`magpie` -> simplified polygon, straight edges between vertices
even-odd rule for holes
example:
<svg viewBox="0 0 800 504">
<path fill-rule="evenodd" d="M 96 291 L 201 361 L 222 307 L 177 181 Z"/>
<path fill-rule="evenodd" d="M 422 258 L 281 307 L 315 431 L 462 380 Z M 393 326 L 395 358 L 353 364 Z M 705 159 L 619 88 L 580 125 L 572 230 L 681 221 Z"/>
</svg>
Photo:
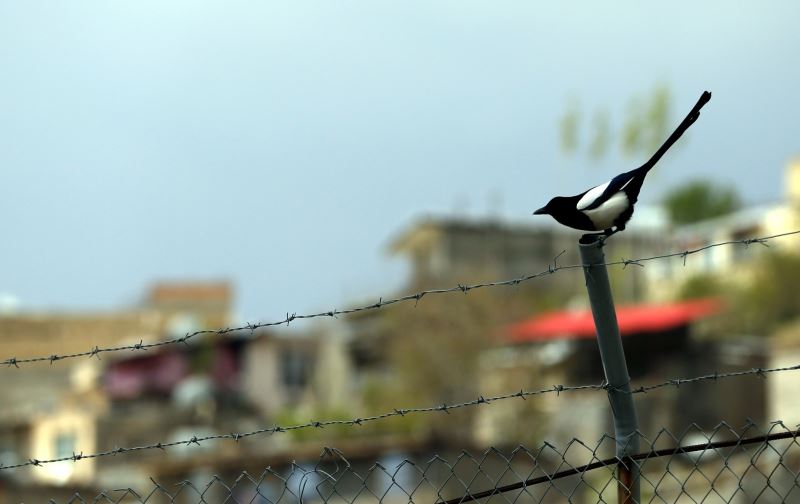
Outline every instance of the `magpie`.
<svg viewBox="0 0 800 504">
<path fill-rule="evenodd" d="M 558 222 L 569 227 L 586 231 L 600 231 L 600 233 L 592 233 L 606 238 L 624 229 L 633 214 L 635 204 L 646 175 L 666 152 L 699 117 L 701 108 L 711 99 L 711 92 L 705 91 L 689 113 L 664 143 L 647 162 L 635 169 L 618 175 L 609 181 L 574 196 L 566 197 L 558 196 L 553 198 L 543 207 L 535 211 L 533 215 L 550 215 Z"/>
</svg>

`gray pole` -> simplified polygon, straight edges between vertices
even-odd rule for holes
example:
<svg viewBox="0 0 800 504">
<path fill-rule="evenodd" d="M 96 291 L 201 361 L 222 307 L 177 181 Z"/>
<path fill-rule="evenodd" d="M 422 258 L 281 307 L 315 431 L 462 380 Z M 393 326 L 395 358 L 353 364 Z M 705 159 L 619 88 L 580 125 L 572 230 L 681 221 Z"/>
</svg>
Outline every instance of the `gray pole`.
<svg viewBox="0 0 800 504">
<path fill-rule="evenodd" d="M 638 423 L 632 394 L 630 392 L 630 381 L 620 335 L 604 256 L 602 239 L 595 235 L 584 235 L 580 241 L 579 246 L 591 308 L 596 329 L 598 343 L 608 389 L 608 397 L 611 405 L 614 424 L 616 444 L 616 455 L 619 460 L 618 467 L 618 481 L 619 503 L 640 502 L 638 469 L 630 457 L 639 451 Z"/>
</svg>

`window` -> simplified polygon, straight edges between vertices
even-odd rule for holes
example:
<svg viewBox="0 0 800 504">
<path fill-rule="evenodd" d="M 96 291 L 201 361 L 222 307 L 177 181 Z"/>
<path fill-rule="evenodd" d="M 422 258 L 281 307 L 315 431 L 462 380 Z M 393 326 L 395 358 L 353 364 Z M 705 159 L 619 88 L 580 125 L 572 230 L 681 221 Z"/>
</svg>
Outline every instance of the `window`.
<svg viewBox="0 0 800 504">
<path fill-rule="evenodd" d="M 311 367 L 312 365 L 310 356 L 305 352 L 294 349 L 285 349 L 281 355 L 281 361 L 282 377 L 283 383 L 286 387 L 297 388 L 303 387 L 308 383 L 311 373 Z"/>
<path fill-rule="evenodd" d="M 60 433 L 55 437 L 54 448 L 54 454 L 55 458 L 64 458 L 73 456 L 76 445 L 76 437 L 74 433 Z"/>
</svg>

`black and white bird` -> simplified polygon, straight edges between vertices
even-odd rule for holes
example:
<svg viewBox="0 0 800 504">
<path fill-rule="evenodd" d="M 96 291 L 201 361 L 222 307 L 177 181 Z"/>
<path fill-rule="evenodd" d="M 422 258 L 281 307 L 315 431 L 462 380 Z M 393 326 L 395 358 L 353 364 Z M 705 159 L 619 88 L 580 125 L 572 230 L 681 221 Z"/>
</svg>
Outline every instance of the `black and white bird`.
<svg viewBox="0 0 800 504">
<path fill-rule="evenodd" d="M 574 196 L 566 197 L 554 197 L 543 207 L 535 211 L 533 215 L 550 215 L 558 222 L 572 228 L 588 231 L 596 231 L 603 235 L 608 236 L 623 230 L 633 214 L 640 190 L 647 174 L 667 151 L 697 119 L 700 114 L 700 109 L 711 99 L 711 92 L 705 91 L 690 112 L 665 142 L 645 164 L 633 170 L 618 175 L 611 180 Z"/>
</svg>

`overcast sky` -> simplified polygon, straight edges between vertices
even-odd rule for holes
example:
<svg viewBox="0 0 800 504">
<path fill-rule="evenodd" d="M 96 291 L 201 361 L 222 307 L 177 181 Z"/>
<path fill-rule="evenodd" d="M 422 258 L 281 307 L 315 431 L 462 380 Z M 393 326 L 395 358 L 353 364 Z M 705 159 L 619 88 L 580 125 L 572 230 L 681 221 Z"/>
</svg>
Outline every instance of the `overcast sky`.
<svg viewBox="0 0 800 504">
<path fill-rule="evenodd" d="M 151 280 L 229 278 L 236 284 L 240 317 L 253 321 L 284 317 L 285 313 L 342 307 L 354 299 L 391 294 L 403 277 L 402 262 L 385 258 L 387 240 L 422 214 L 451 214 L 456 208 L 479 217 L 502 202 L 502 215 L 525 220 L 553 194 L 574 194 L 640 162 L 613 155 L 601 164 L 561 155 L 557 126 L 567 104 L 576 97 L 587 110 L 607 106 L 617 127 L 633 95 L 645 95 L 661 82 L 672 90 L 675 123 L 707 88 L 714 96 L 682 147 L 668 154 L 641 195 L 644 202 L 656 202 L 668 187 L 700 174 L 735 184 L 748 202 L 779 198 L 784 162 L 799 150 L 800 2 L 673 2 L 657 4 L 638 2 L 553 2 L 318 1 L 24 1 L 0 0 L 0 292 L 17 297 L 25 309 L 108 309 L 136 301 Z"/>
</svg>

